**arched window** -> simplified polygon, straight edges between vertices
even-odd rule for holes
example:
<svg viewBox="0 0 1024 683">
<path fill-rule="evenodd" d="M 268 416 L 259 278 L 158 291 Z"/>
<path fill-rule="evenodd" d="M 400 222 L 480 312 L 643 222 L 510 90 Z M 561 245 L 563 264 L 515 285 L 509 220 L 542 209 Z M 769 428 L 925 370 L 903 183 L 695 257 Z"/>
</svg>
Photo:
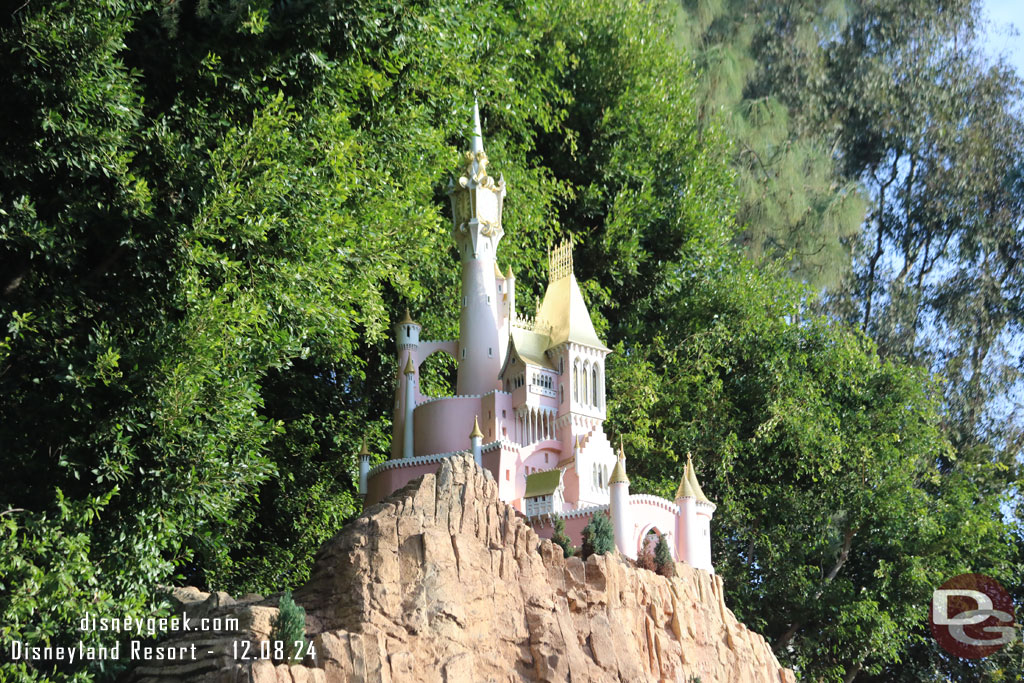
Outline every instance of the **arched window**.
<svg viewBox="0 0 1024 683">
<path fill-rule="evenodd" d="M 598 370 L 597 364 L 595 363 L 592 369 L 592 403 L 594 407 L 599 407 L 599 393 Z"/>
<path fill-rule="evenodd" d="M 585 405 L 589 400 L 588 384 L 589 366 L 589 362 L 584 362 L 583 368 L 582 389 L 582 401 Z"/>
<path fill-rule="evenodd" d="M 578 403 L 579 399 L 579 362 L 577 358 L 573 363 L 573 401 Z"/>
</svg>

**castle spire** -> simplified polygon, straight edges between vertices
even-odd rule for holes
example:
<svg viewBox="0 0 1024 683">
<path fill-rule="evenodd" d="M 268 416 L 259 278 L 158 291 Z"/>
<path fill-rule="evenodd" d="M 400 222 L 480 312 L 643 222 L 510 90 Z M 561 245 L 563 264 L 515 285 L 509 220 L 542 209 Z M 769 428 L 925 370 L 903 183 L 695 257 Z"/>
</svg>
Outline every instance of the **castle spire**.
<svg viewBox="0 0 1024 683">
<path fill-rule="evenodd" d="M 478 102 L 474 97 L 473 116 L 473 135 L 471 145 L 471 150 L 474 155 L 482 154 L 484 152 Z"/>
<path fill-rule="evenodd" d="M 710 504 L 711 502 L 702 491 L 696 476 L 694 467 L 693 467 L 691 454 L 688 451 L 687 458 L 687 466 L 685 475 L 696 500 L 700 503 Z"/>
</svg>

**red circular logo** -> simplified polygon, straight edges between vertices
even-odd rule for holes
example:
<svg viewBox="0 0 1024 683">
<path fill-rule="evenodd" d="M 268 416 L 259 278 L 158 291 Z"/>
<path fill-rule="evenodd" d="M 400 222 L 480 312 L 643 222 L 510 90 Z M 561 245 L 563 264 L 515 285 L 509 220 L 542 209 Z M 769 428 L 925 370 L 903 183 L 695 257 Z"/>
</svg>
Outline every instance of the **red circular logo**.
<svg viewBox="0 0 1024 683">
<path fill-rule="evenodd" d="M 947 580 L 939 589 L 934 591 L 929 612 L 929 620 L 932 633 L 942 648 L 954 656 L 970 659 L 979 659 L 993 654 L 1016 637 L 1015 615 L 1011 595 L 995 580 L 982 574 L 963 574 Z"/>
</svg>

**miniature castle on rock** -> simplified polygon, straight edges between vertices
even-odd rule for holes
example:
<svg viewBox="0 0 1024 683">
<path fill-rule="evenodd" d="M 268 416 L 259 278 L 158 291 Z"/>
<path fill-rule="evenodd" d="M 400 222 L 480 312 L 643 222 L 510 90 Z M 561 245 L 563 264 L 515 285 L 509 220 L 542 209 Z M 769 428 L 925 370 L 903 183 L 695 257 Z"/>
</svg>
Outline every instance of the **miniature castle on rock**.
<svg viewBox="0 0 1024 683">
<path fill-rule="evenodd" d="M 573 271 L 571 243 L 566 243 L 550 252 L 548 288 L 533 320 L 516 315 L 516 280 L 510 267 L 504 275 L 497 264 L 497 248 L 504 234 L 501 217 L 506 184 L 488 175 L 478 110 L 474 105 L 474 133 L 464 175 L 449 187 L 453 213 L 453 234 L 461 261 L 460 335 L 457 341 L 420 341 L 421 327 L 408 314 L 395 326 L 398 368 L 390 459 L 371 469 L 365 447 L 360 459 L 359 489 L 367 506 L 380 501 L 415 478 L 435 470 L 441 460 L 470 450 L 477 464 L 490 471 L 498 485 L 498 496 L 528 518 L 541 537 L 551 537 L 553 516 L 564 518 L 568 535 L 579 545 L 583 528 L 596 513 L 609 513 L 618 550 L 634 560 L 646 545 L 664 535 L 675 559 L 712 573 L 709 526 L 716 506 L 704 497 L 689 459 L 674 502 L 651 495 L 630 495 L 624 452 L 616 452 L 603 430 L 606 409 L 604 388 L 607 348 L 598 337 Z M 457 361 L 456 396 L 430 397 L 420 392 L 419 367 L 434 353 L 446 353 Z"/>
</svg>

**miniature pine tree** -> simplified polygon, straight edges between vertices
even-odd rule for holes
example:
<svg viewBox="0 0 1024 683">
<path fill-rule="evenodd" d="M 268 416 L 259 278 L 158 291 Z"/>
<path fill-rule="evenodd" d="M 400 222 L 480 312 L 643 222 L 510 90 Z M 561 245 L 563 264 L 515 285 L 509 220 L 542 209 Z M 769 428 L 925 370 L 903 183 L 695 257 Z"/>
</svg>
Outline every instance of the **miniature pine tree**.
<svg viewBox="0 0 1024 683">
<path fill-rule="evenodd" d="M 577 549 L 572 543 L 570 539 L 565 532 L 565 523 L 562 518 L 555 516 L 553 525 L 555 529 L 551 540 L 556 544 L 562 548 L 564 557 L 568 558 L 576 554 Z"/>
<path fill-rule="evenodd" d="M 306 649 L 305 636 L 305 610 L 293 600 L 291 590 L 286 590 L 279 600 L 279 614 L 273 618 L 270 639 L 273 652 L 276 641 L 283 644 L 284 660 L 290 661 L 301 658 Z"/>
<path fill-rule="evenodd" d="M 586 557 L 592 554 L 604 554 L 612 551 L 614 547 L 614 533 L 611 521 L 606 514 L 602 512 L 594 515 L 583 531 L 583 556 Z"/>
<path fill-rule="evenodd" d="M 660 536 L 654 551 L 654 560 L 657 572 L 662 575 L 668 577 L 673 577 L 675 570 L 674 562 L 666 540 L 664 536 Z"/>
</svg>

